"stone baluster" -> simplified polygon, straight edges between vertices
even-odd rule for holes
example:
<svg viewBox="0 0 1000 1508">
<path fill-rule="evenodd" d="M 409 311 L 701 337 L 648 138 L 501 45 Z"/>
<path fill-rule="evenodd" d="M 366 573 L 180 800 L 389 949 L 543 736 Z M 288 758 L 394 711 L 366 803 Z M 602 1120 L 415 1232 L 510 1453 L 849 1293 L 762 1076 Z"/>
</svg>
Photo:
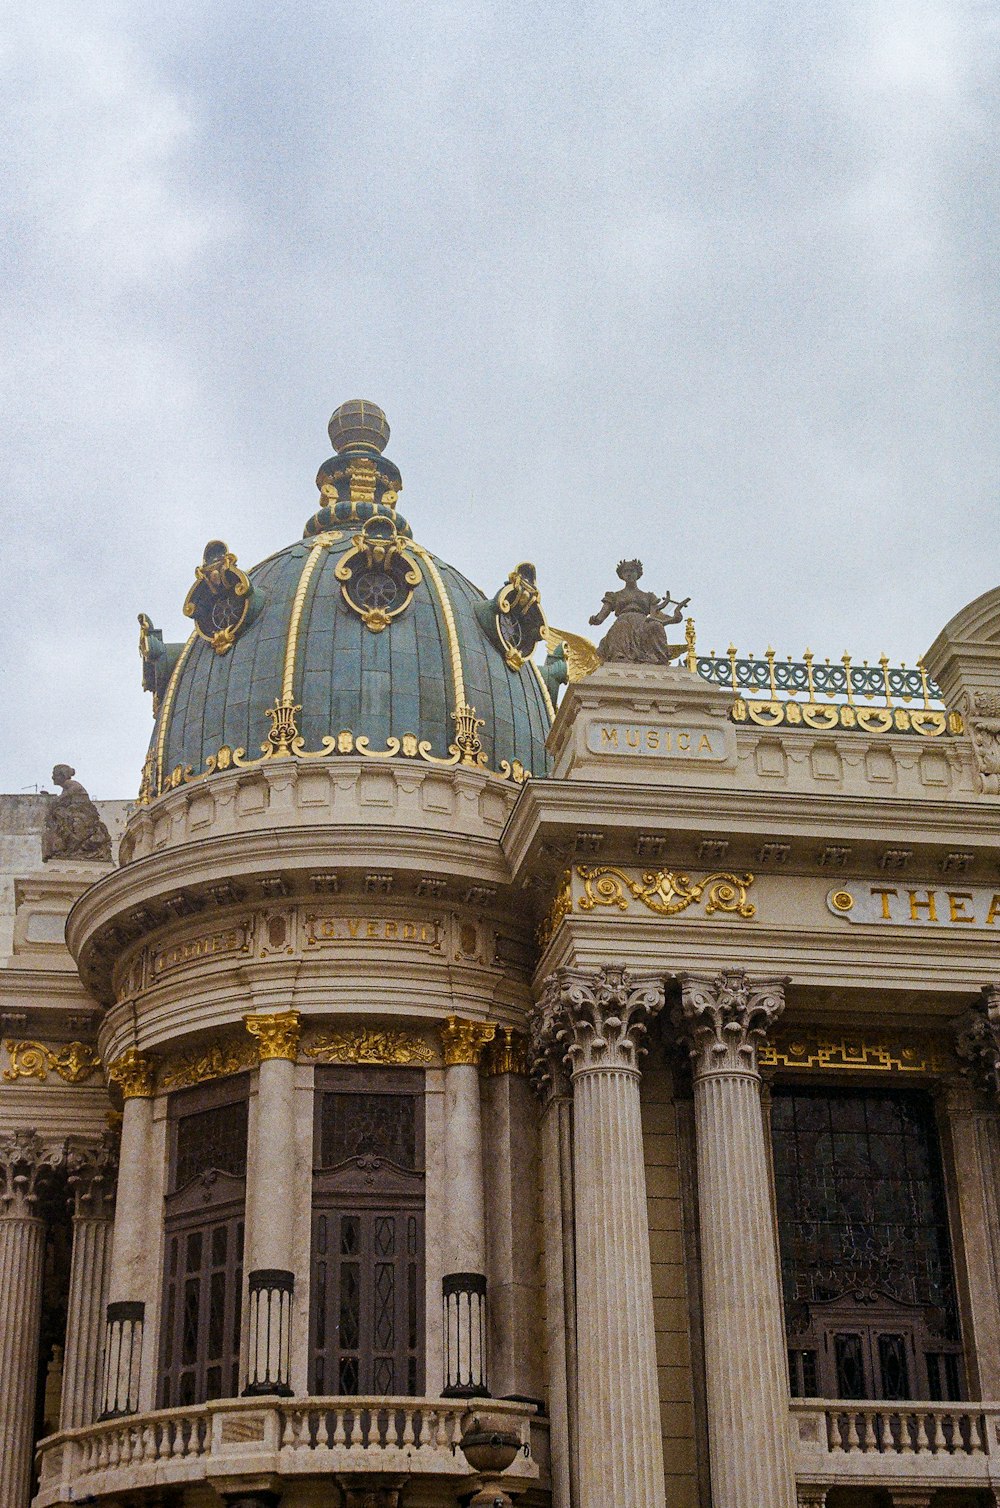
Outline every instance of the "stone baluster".
<svg viewBox="0 0 1000 1508">
<path fill-rule="evenodd" d="M 689 975 L 682 979 L 682 1003 L 675 1020 L 687 1038 L 693 1069 L 703 1301 L 707 1411 L 713 1500 L 727 1508 L 795 1508 L 796 1492 L 788 1439 L 788 1392 L 784 1327 L 756 1046 L 783 1010 L 783 983 L 731 970 L 712 976 Z"/>
<path fill-rule="evenodd" d="M 575 1251 L 573 1223 L 573 1170 L 572 1097 L 568 1072 L 564 1065 L 565 1047 L 557 1035 L 562 1009 L 557 978 L 551 976 L 530 1020 L 530 1079 L 542 1106 L 540 1138 L 542 1181 L 543 1236 L 545 1255 L 545 1321 L 553 1508 L 571 1508 L 577 1501 L 576 1400 L 577 1396 L 576 1299 Z"/>
<path fill-rule="evenodd" d="M 45 1238 L 44 1222 L 36 1214 L 38 1181 L 63 1162 L 64 1146 L 47 1143 L 33 1129 L 7 1134 L 0 1141 L 0 1502 L 7 1508 L 28 1508 L 30 1494 Z"/>
<path fill-rule="evenodd" d="M 259 1081 L 253 1149 L 248 1159 L 247 1230 L 248 1303 L 246 1395 L 290 1396 L 291 1327 L 294 1286 L 294 1203 L 296 1142 L 294 1116 L 295 1069 L 300 1033 L 300 1015 L 295 1009 L 281 1012 L 252 1014 L 243 1017 L 248 1032 L 259 1041 Z"/>
<path fill-rule="evenodd" d="M 156 1245 L 150 1238 L 149 1188 L 153 1185 L 153 1063 L 133 1046 L 111 1064 L 108 1071 L 109 1079 L 120 1086 L 124 1101 L 116 1208 L 109 1282 L 101 1418 L 115 1418 L 138 1412 L 145 1308 L 153 1279 Z"/>
<path fill-rule="evenodd" d="M 601 1504 L 603 1508 L 664 1508 L 665 1498 L 661 1419 L 654 1335 L 652 1284 L 641 1117 L 639 1057 L 648 1023 L 663 1006 L 663 980 L 610 965 L 595 971 L 561 968 L 545 992 L 556 997 L 555 1039 L 562 1044 L 571 1073 L 573 1097 L 573 1146 L 577 1332 L 578 1494 L 580 1504 Z"/>
<path fill-rule="evenodd" d="M 485 1396 L 488 1392 L 487 1344 L 486 1259 L 482 1118 L 478 1062 L 485 1047 L 495 1037 L 495 1025 L 462 1020 L 452 1015 L 440 1028 L 445 1062 L 444 1125 L 446 1187 L 445 1192 L 443 1306 L 445 1370 L 442 1397 Z"/>
<path fill-rule="evenodd" d="M 103 1372 L 104 1335 L 112 1246 L 114 1194 L 118 1157 L 117 1138 L 107 1132 L 97 1143 L 70 1146 L 67 1158 L 68 1180 L 74 1198 L 73 1235 L 59 1427 L 65 1431 L 94 1423 L 100 1408 L 100 1389 Z"/>
</svg>

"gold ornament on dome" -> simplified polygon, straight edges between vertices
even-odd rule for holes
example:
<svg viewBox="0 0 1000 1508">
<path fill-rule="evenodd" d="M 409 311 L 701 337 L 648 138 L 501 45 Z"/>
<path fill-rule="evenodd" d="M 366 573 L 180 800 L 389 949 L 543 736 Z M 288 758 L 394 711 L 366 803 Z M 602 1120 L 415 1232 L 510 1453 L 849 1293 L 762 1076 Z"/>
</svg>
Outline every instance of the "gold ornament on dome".
<svg viewBox="0 0 1000 1508">
<path fill-rule="evenodd" d="M 478 1065 L 484 1048 L 495 1038 L 496 1025 L 464 1020 L 455 1016 L 449 1016 L 439 1029 L 443 1048 L 445 1066 Z"/>
<path fill-rule="evenodd" d="M 212 540 L 206 545 L 201 565 L 196 568 L 194 581 L 183 606 L 184 615 L 193 619 L 198 634 L 209 643 L 218 655 L 224 655 L 231 649 L 246 621 L 250 606 L 252 588 L 248 576 L 237 566 L 236 557 L 222 540 Z"/>
<path fill-rule="evenodd" d="M 136 1098 L 151 1098 L 154 1093 L 154 1064 L 151 1059 L 142 1055 L 137 1048 L 133 1047 L 128 1049 L 108 1066 L 108 1080 L 118 1085 L 125 1100 Z"/>
<path fill-rule="evenodd" d="M 258 1042 L 258 1057 L 261 1062 L 278 1059 L 295 1061 L 298 1055 L 300 1032 L 300 1013 L 294 1009 L 282 1012 L 249 1014 L 244 1017 L 244 1023 L 247 1030 Z"/>
<path fill-rule="evenodd" d="M 749 919 L 755 915 L 755 905 L 747 899 L 747 892 L 755 877 L 747 872 L 741 876 L 727 872 L 714 873 L 699 881 L 692 882 L 688 876 L 668 870 L 644 873 L 641 881 L 634 880 L 625 871 L 614 866 L 578 867 L 576 873 L 584 883 L 584 894 L 577 902 L 578 911 L 588 912 L 598 907 L 614 907 L 621 911 L 629 911 L 631 897 L 659 916 L 677 915 L 703 900 L 706 916 L 722 912 Z"/>
<path fill-rule="evenodd" d="M 159 1076 L 159 1087 L 163 1090 L 175 1090 L 226 1077 L 255 1068 L 259 1062 L 256 1042 L 250 1041 L 241 1033 L 239 1037 L 232 1036 L 208 1046 L 191 1050 L 168 1060 Z"/>
<path fill-rule="evenodd" d="M 352 548 L 341 557 L 334 570 L 345 602 L 371 632 L 380 633 L 411 604 L 414 589 L 423 579 L 419 566 L 407 550 L 407 540 L 397 530 L 393 521 L 379 514 L 368 519 L 352 540 Z"/>
<path fill-rule="evenodd" d="M 314 1031 L 309 1033 L 303 1045 L 304 1056 L 330 1063 L 357 1064 L 379 1064 L 403 1066 L 420 1066 L 434 1063 L 437 1059 L 433 1048 L 419 1037 L 405 1032 L 385 1029 L 359 1028 L 337 1031 Z"/>
<path fill-rule="evenodd" d="M 11 1059 L 10 1066 L 2 1072 L 4 1081 L 14 1081 L 25 1078 L 45 1081 L 50 1071 L 67 1083 L 76 1084 L 85 1082 L 101 1069 L 101 1057 L 94 1048 L 77 1040 L 61 1048 L 53 1048 L 36 1041 L 8 1039 L 4 1044 Z"/>
<path fill-rule="evenodd" d="M 785 1034 L 757 1047 L 759 1067 L 780 1069 L 941 1074 L 956 1066 L 943 1044 L 931 1040 L 902 1042 L 870 1041 L 860 1037 L 843 1036 L 835 1037 L 812 1030 L 792 1035 Z"/>
</svg>

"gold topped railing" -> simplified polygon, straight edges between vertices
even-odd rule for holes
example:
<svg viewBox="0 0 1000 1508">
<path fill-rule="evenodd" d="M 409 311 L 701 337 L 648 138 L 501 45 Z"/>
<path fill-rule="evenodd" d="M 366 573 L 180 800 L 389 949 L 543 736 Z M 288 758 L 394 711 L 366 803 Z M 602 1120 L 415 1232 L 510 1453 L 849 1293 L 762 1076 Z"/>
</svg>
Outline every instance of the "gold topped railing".
<svg viewBox="0 0 1000 1508">
<path fill-rule="evenodd" d="M 801 659 L 781 658 L 770 646 L 759 659 L 752 652 L 742 657 L 731 643 L 723 655 L 697 652 L 694 619 L 686 621 L 686 668 L 734 694 L 733 719 L 738 722 L 751 722 L 761 727 L 804 726 L 820 730 L 839 728 L 878 733 L 913 733 L 926 737 L 961 734 L 963 727 L 961 716 L 945 707 L 940 690 L 919 658 L 914 667 L 892 664 L 884 654 L 872 665 L 867 659 L 856 663 L 846 651 L 838 660 L 819 659 L 807 648 Z"/>
</svg>

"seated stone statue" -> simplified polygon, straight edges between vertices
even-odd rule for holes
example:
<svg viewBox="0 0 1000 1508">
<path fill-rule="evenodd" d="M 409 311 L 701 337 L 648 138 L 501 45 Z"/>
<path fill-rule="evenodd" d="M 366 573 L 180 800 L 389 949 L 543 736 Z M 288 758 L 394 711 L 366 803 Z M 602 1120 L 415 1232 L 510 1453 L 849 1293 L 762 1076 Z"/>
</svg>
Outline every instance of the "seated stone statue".
<svg viewBox="0 0 1000 1508">
<path fill-rule="evenodd" d="M 664 625 L 679 623 L 690 598 L 674 604 L 668 594 L 662 598 L 637 586 L 643 571 L 641 560 L 619 562 L 616 572 L 625 585 L 621 590 L 605 593 L 601 610 L 589 619 L 592 625 L 602 624 L 613 611 L 616 619 L 598 646 L 598 653 L 603 662 L 625 662 L 651 664 L 668 664 L 685 650 L 685 644 L 668 644 Z M 674 611 L 668 615 L 666 609 L 672 604 Z"/>
<path fill-rule="evenodd" d="M 68 765 L 60 764 L 53 767 L 52 781 L 62 789 L 60 795 L 49 799 L 42 836 L 42 861 L 56 859 L 76 859 L 110 862 L 112 857 L 110 834 L 84 787 L 74 779 L 75 771 Z"/>
</svg>

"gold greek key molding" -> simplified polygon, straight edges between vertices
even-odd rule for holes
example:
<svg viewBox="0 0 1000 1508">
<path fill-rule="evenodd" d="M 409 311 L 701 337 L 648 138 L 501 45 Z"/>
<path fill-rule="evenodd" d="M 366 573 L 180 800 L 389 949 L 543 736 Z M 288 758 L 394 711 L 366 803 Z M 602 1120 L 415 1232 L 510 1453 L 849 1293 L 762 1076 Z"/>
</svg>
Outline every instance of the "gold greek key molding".
<svg viewBox="0 0 1000 1508">
<path fill-rule="evenodd" d="M 469 1021 L 451 1015 L 439 1028 L 446 1067 L 462 1065 L 478 1065 L 484 1048 L 493 1040 L 496 1034 L 496 1025 Z"/>
<path fill-rule="evenodd" d="M 3 1080 L 34 1079 L 45 1082 L 50 1071 L 69 1084 L 83 1083 L 97 1073 L 101 1066 L 101 1057 L 94 1048 L 78 1041 L 71 1042 L 67 1047 L 53 1048 L 36 1041 L 7 1039 L 5 1045 L 11 1060 L 10 1065 L 3 1073 Z"/>
<path fill-rule="evenodd" d="M 300 1034 L 300 1014 L 296 1009 L 272 1013 L 254 1013 L 244 1016 L 244 1023 L 248 1032 L 258 1040 L 258 1056 L 260 1062 L 278 1059 L 293 1061 L 297 1060 Z"/>
<path fill-rule="evenodd" d="M 485 1060 L 487 1077 L 495 1077 L 506 1074 L 526 1075 L 528 1070 L 528 1039 L 525 1034 L 513 1028 L 501 1027 L 487 1051 Z"/>
<path fill-rule="evenodd" d="M 870 1041 L 860 1037 L 834 1036 L 813 1032 L 781 1036 L 773 1042 L 758 1047 L 758 1065 L 763 1068 L 782 1068 L 814 1071 L 841 1070 L 937 1074 L 953 1069 L 955 1065 L 944 1047 L 927 1041 L 903 1042 Z"/>
<path fill-rule="evenodd" d="M 747 891 L 754 881 L 753 873 L 740 876 L 727 872 L 714 873 L 694 883 L 685 875 L 667 870 L 644 872 L 641 882 L 634 880 L 623 870 L 614 866 L 577 867 L 577 874 L 584 883 L 584 895 L 577 901 L 577 910 L 586 912 L 602 907 L 614 907 L 621 911 L 628 911 L 631 897 L 659 916 L 673 916 L 704 900 L 706 917 L 722 911 L 749 920 L 755 915 L 755 905 L 747 899 Z"/>
<path fill-rule="evenodd" d="M 125 1100 L 136 1098 L 151 1098 L 154 1094 L 154 1064 L 151 1059 L 142 1055 L 137 1048 L 133 1047 L 128 1049 L 108 1066 L 108 1079 L 119 1086 Z"/>
<path fill-rule="evenodd" d="M 361 1027 L 337 1031 L 311 1030 L 301 1048 L 305 1056 L 328 1063 L 406 1065 L 419 1066 L 436 1063 L 436 1055 L 433 1048 L 419 1037 L 405 1032 Z"/>
<path fill-rule="evenodd" d="M 242 1033 L 238 1036 L 230 1035 L 205 1047 L 196 1048 L 170 1058 L 163 1067 L 159 1076 L 159 1089 L 174 1090 L 229 1076 L 256 1068 L 258 1061 L 257 1044 Z"/>
</svg>

